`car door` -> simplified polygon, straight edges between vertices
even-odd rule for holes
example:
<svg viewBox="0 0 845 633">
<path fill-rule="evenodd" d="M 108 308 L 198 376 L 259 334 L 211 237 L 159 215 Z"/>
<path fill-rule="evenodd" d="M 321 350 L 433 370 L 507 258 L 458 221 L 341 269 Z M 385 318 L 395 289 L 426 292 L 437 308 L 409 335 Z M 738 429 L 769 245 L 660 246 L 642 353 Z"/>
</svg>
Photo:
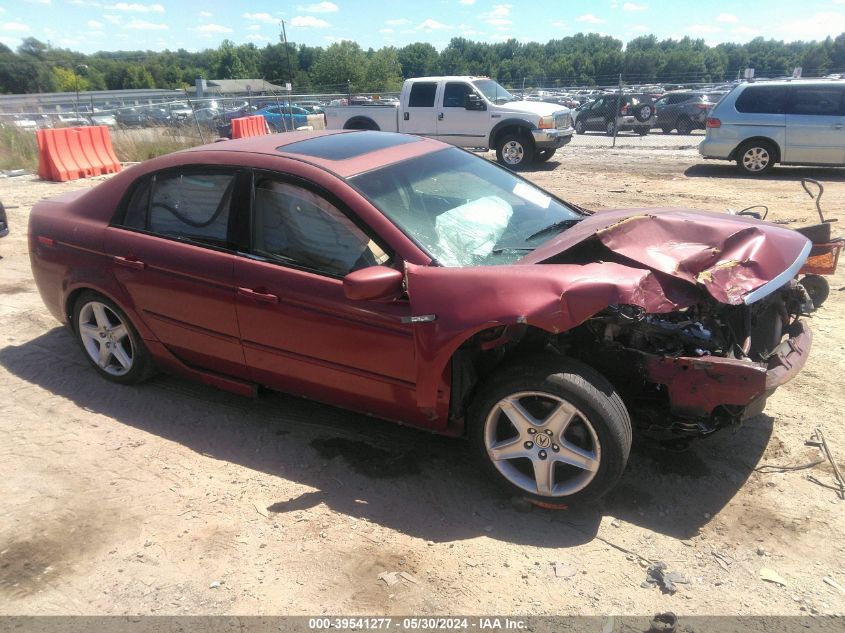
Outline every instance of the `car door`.
<svg viewBox="0 0 845 633">
<path fill-rule="evenodd" d="M 247 377 L 235 311 L 234 262 L 231 233 L 235 216 L 240 208 L 238 192 L 239 175 L 236 170 L 197 166 L 166 171 L 146 176 L 137 182 L 127 202 L 105 233 L 104 248 L 111 261 L 113 274 L 128 296 L 140 317 L 161 343 L 185 363 L 229 375 Z"/>
<path fill-rule="evenodd" d="M 598 98 L 592 105 L 587 113 L 587 126 L 594 129 L 597 128 L 604 129 L 605 124 L 604 119 L 605 98 Z"/>
<path fill-rule="evenodd" d="M 486 110 L 474 110 L 466 108 L 466 98 L 470 95 L 477 95 L 482 98 L 470 83 L 463 81 L 446 81 L 438 98 L 437 138 L 442 141 L 463 147 L 472 147 L 487 146 L 487 132 L 490 126 L 490 113 Z"/>
<path fill-rule="evenodd" d="M 435 105 L 435 101 L 438 95 L 439 83 L 435 82 L 416 82 L 412 84 L 400 116 L 400 126 L 399 131 L 407 133 L 433 137 L 437 137 L 437 119 Z"/>
<path fill-rule="evenodd" d="M 797 85 L 790 86 L 787 103 L 786 124 L 786 146 L 784 152 L 784 162 L 845 165 L 845 86 L 832 83 L 828 85 Z"/>
<path fill-rule="evenodd" d="M 337 200 L 306 182 L 275 174 L 255 172 L 250 250 L 238 257 L 235 266 L 235 282 L 238 288 L 237 313 L 245 356 L 253 381 L 279 390 L 388 418 L 424 424 L 428 423 L 416 405 L 413 332 L 409 323 L 410 307 L 405 299 L 384 302 L 351 300 L 345 296 L 342 279 L 348 272 L 372 265 L 399 266 L 383 243 Z"/>
</svg>

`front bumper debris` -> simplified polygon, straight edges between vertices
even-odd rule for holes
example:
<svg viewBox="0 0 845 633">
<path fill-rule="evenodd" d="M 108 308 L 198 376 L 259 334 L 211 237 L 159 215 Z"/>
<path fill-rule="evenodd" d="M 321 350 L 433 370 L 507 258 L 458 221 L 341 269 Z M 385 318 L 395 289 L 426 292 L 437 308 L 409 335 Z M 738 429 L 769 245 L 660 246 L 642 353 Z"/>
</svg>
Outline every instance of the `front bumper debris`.
<svg viewBox="0 0 845 633">
<path fill-rule="evenodd" d="M 670 410 L 672 414 L 686 418 L 700 418 L 709 417 L 717 407 L 726 405 L 747 408 L 746 415 L 762 411 L 766 398 L 778 387 L 789 381 L 799 373 L 808 358 L 812 342 L 811 332 L 804 321 L 797 320 L 788 329 L 789 338 L 785 339 L 772 354 L 766 364 L 712 356 L 698 357 L 663 357 L 645 354 L 641 364 L 647 381 L 665 386 L 668 391 Z"/>
</svg>

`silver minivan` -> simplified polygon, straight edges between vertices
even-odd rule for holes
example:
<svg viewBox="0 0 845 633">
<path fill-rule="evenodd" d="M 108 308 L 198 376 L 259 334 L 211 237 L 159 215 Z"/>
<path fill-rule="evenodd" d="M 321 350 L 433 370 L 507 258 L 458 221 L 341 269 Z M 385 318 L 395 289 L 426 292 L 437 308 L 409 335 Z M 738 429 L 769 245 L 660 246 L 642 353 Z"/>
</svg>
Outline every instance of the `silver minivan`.
<svg viewBox="0 0 845 633">
<path fill-rule="evenodd" d="M 699 147 L 699 153 L 705 158 L 735 160 L 740 170 L 750 175 L 760 175 L 770 170 L 775 163 L 792 165 L 845 166 L 845 81 L 794 80 L 740 84 L 724 97 L 711 111 L 706 123 L 706 137 Z"/>
</svg>

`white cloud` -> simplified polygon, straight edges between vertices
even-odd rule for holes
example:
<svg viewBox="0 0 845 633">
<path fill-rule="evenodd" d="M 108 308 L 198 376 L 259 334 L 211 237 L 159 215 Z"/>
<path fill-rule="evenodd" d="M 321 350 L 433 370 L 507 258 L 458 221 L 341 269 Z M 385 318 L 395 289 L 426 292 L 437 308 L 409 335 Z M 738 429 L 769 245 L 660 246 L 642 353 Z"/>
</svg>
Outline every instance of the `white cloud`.
<svg viewBox="0 0 845 633">
<path fill-rule="evenodd" d="M 589 13 L 577 17 L 577 21 L 580 22 L 595 24 L 601 24 L 605 23 L 605 20 L 594 15 Z"/>
<path fill-rule="evenodd" d="M 514 38 L 513 35 L 497 34 L 491 36 L 492 41 L 500 41 L 504 42 Z"/>
<path fill-rule="evenodd" d="M 418 30 L 428 31 L 449 29 L 453 27 L 449 26 L 436 20 L 429 18 L 419 24 L 416 28 Z"/>
<path fill-rule="evenodd" d="M 731 34 L 738 37 L 743 37 L 752 38 L 760 35 L 763 33 L 759 30 L 751 27 L 745 26 L 738 26 L 731 29 Z"/>
<path fill-rule="evenodd" d="M 26 1 L 32 4 L 37 4 L 50 5 L 52 1 L 53 0 L 28 0 Z"/>
<path fill-rule="evenodd" d="M 0 30 L 4 31 L 13 32 L 29 32 L 31 28 L 27 25 L 19 22 L 7 22 L 0 25 Z"/>
<path fill-rule="evenodd" d="M 246 37 L 247 40 L 254 42 L 269 42 L 270 38 L 267 37 L 260 34 L 251 34 Z"/>
<path fill-rule="evenodd" d="M 410 20 L 403 18 L 399 18 L 397 19 L 389 19 L 384 22 L 387 24 L 393 26 L 399 26 L 409 24 Z"/>
<path fill-rule="evenodd" d="M 778 26 L 775 30 L 781 33 L 781 37 L 790 41 L 801 40 L 821 40 L 828 36 L 836 36 L 845 30 L 845 12 L 818 12 L 810 16 L 791 20 Z"/>
<path fill-rule="evenodd" d="M 475 2 L 475 0 L 459 0 L 459 3 L 463 5 L 473 5 Z"/>
<path fill-rule="evenodd" d="M 508 27 L 513 24 L 512 20 L 508 18 L 510 17 L 512 5 L 508 4 L 498 4 L 500 5 L 495 5 L 491 11 L 481 14 L 480 16 L 486 23 L 499 28 Z"/>
<path fill-rule="evenodd" d="M 394 29 L 390 28 L 381 28 L 383 29 L 379 29 L 379 32 L 383 34 L 389 34 L 394 32 Z"/>
<path fill-rule="evenodd" d="M 686 31 L 690 33 L 697 34 L 712 34 L 720 32 L 722 30 L 720 28 L 712 25 L 706 24 L 692 24 L 687 27 Z"/>
<path fill-rule="evenodd" d="M 330 24 L 324 20 L 311 16 L 295 16 L 291 21 L 291 25 L 295 27 L 308 28 L 324 28 L 330 26 Z"/>
<path fill-rule="evenodd" d="M 552 27 L 559 29 L 567 29 L 569 28 L 568 24 L 562 21 L 559 20 L 552 23 Z"/>
<path fill-rule="evenodd" d="M 128 24 L 127 24 L 125 28 L 136 30 L 168 30 L 169 28 L 168 24 L 153 23 L 145 21 L 139 20 L 134 20 Z"/>
<path fill-rule="evenodd" d="M 630 25 L 629 28 L 631 31 L 640 33 L 644 33 L 649 31 L 649 27 L 647 25 L 639 24 L 633 24 L 635 25 Z"/>
<path fill-rule="evenodd" d="M 628 11 L 644 11 L 648 9 L 648 6 L 634 3 L 632 2 L 625 2 L 622 6 L 623 10 Z"/>
<path fill-rule="evenodd" d="M 104 25 L 103 23 L 95 20 L 90 20 L 86 23 L 89 28 L 98 29 L 102 28 Z"/>
<path fill-rule="evenodd" d="M 723 23 L 736 23 L 740 20 L 735 14 L 729 13 L 721 13 L 717 15 L 716 20 Z"/>
<path fill-rule="evenodd" d="M 222 25 L 211 23 L 207 24 L 204 24 L 194 28 L 197 32 L 204 33 L 228 33 L 233 32 L 231 28 Z"/>
<path fill-rule="evenodd" d="M 210 12 L 206 11 L 200 11 L 199 14 L 200 17 L 211 17 L 214 15 Z"/>
<path fill-rule="evenodd" d="M 245 13 L 241 16 L 246 20 L 262 22 L 272 24 L 274 24 L 278 22 L 277 18 L 274 17 L 268 13 L 264 12 L 257 13 Z"/>
<path fill-rule="evenodd" d="M 117 16 L 110 14 L 105 14 L 101 17 L 107 21 L 113 24 L 119 24 L 121 19 Z"/>
<path fill-rule="evenodd" d="M 328 1 L 322 1 L 317 3 L 303 6 L 298 6 L 297 11 L 308 13 L 333 13 L 338 11 L 339 9 L 338 5 Z"/>
<path fill-rule="evenodd" d="M 261 30 L 262 26 L 258 24 L 254 24 L 247 26 L 247 30 L 250 31 L 256 31 Z"/>
<path fill-rule="evenodd" d="M 149 4 L 149 5 L 138 3 L 131 3 L 121 2 L 116 4 L 107 6 L 104 8 L 111 10 L 145 13 L 163 13 L 165 10 L 161 4 Z"/>
</svg>

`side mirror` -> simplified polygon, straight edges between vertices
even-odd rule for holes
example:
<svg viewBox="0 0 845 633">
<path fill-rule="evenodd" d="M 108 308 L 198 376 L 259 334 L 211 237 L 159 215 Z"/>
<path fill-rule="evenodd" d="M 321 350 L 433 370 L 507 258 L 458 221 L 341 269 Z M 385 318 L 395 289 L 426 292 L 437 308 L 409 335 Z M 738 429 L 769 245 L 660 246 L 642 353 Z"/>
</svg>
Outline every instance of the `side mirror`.
<svg viewBox="0 0 845 633">
<path fill-rule="evenodd" d="M 403 293 L 403 285 L 404 275 L 401 271 L 384 266 L 371 266 L 348 273 L 343 279 L 343 288 L 346 297 L 351 300 L 381 300 L 397 298 Z"/>
<path fill-rule="evenodd" d="M 482 111 L 487 109 L 486 104 L 480 96 L 476 94 L 466 94 L 465 99 L 464 106 L 466 110 L 477 110 Z"/>
</svg>

